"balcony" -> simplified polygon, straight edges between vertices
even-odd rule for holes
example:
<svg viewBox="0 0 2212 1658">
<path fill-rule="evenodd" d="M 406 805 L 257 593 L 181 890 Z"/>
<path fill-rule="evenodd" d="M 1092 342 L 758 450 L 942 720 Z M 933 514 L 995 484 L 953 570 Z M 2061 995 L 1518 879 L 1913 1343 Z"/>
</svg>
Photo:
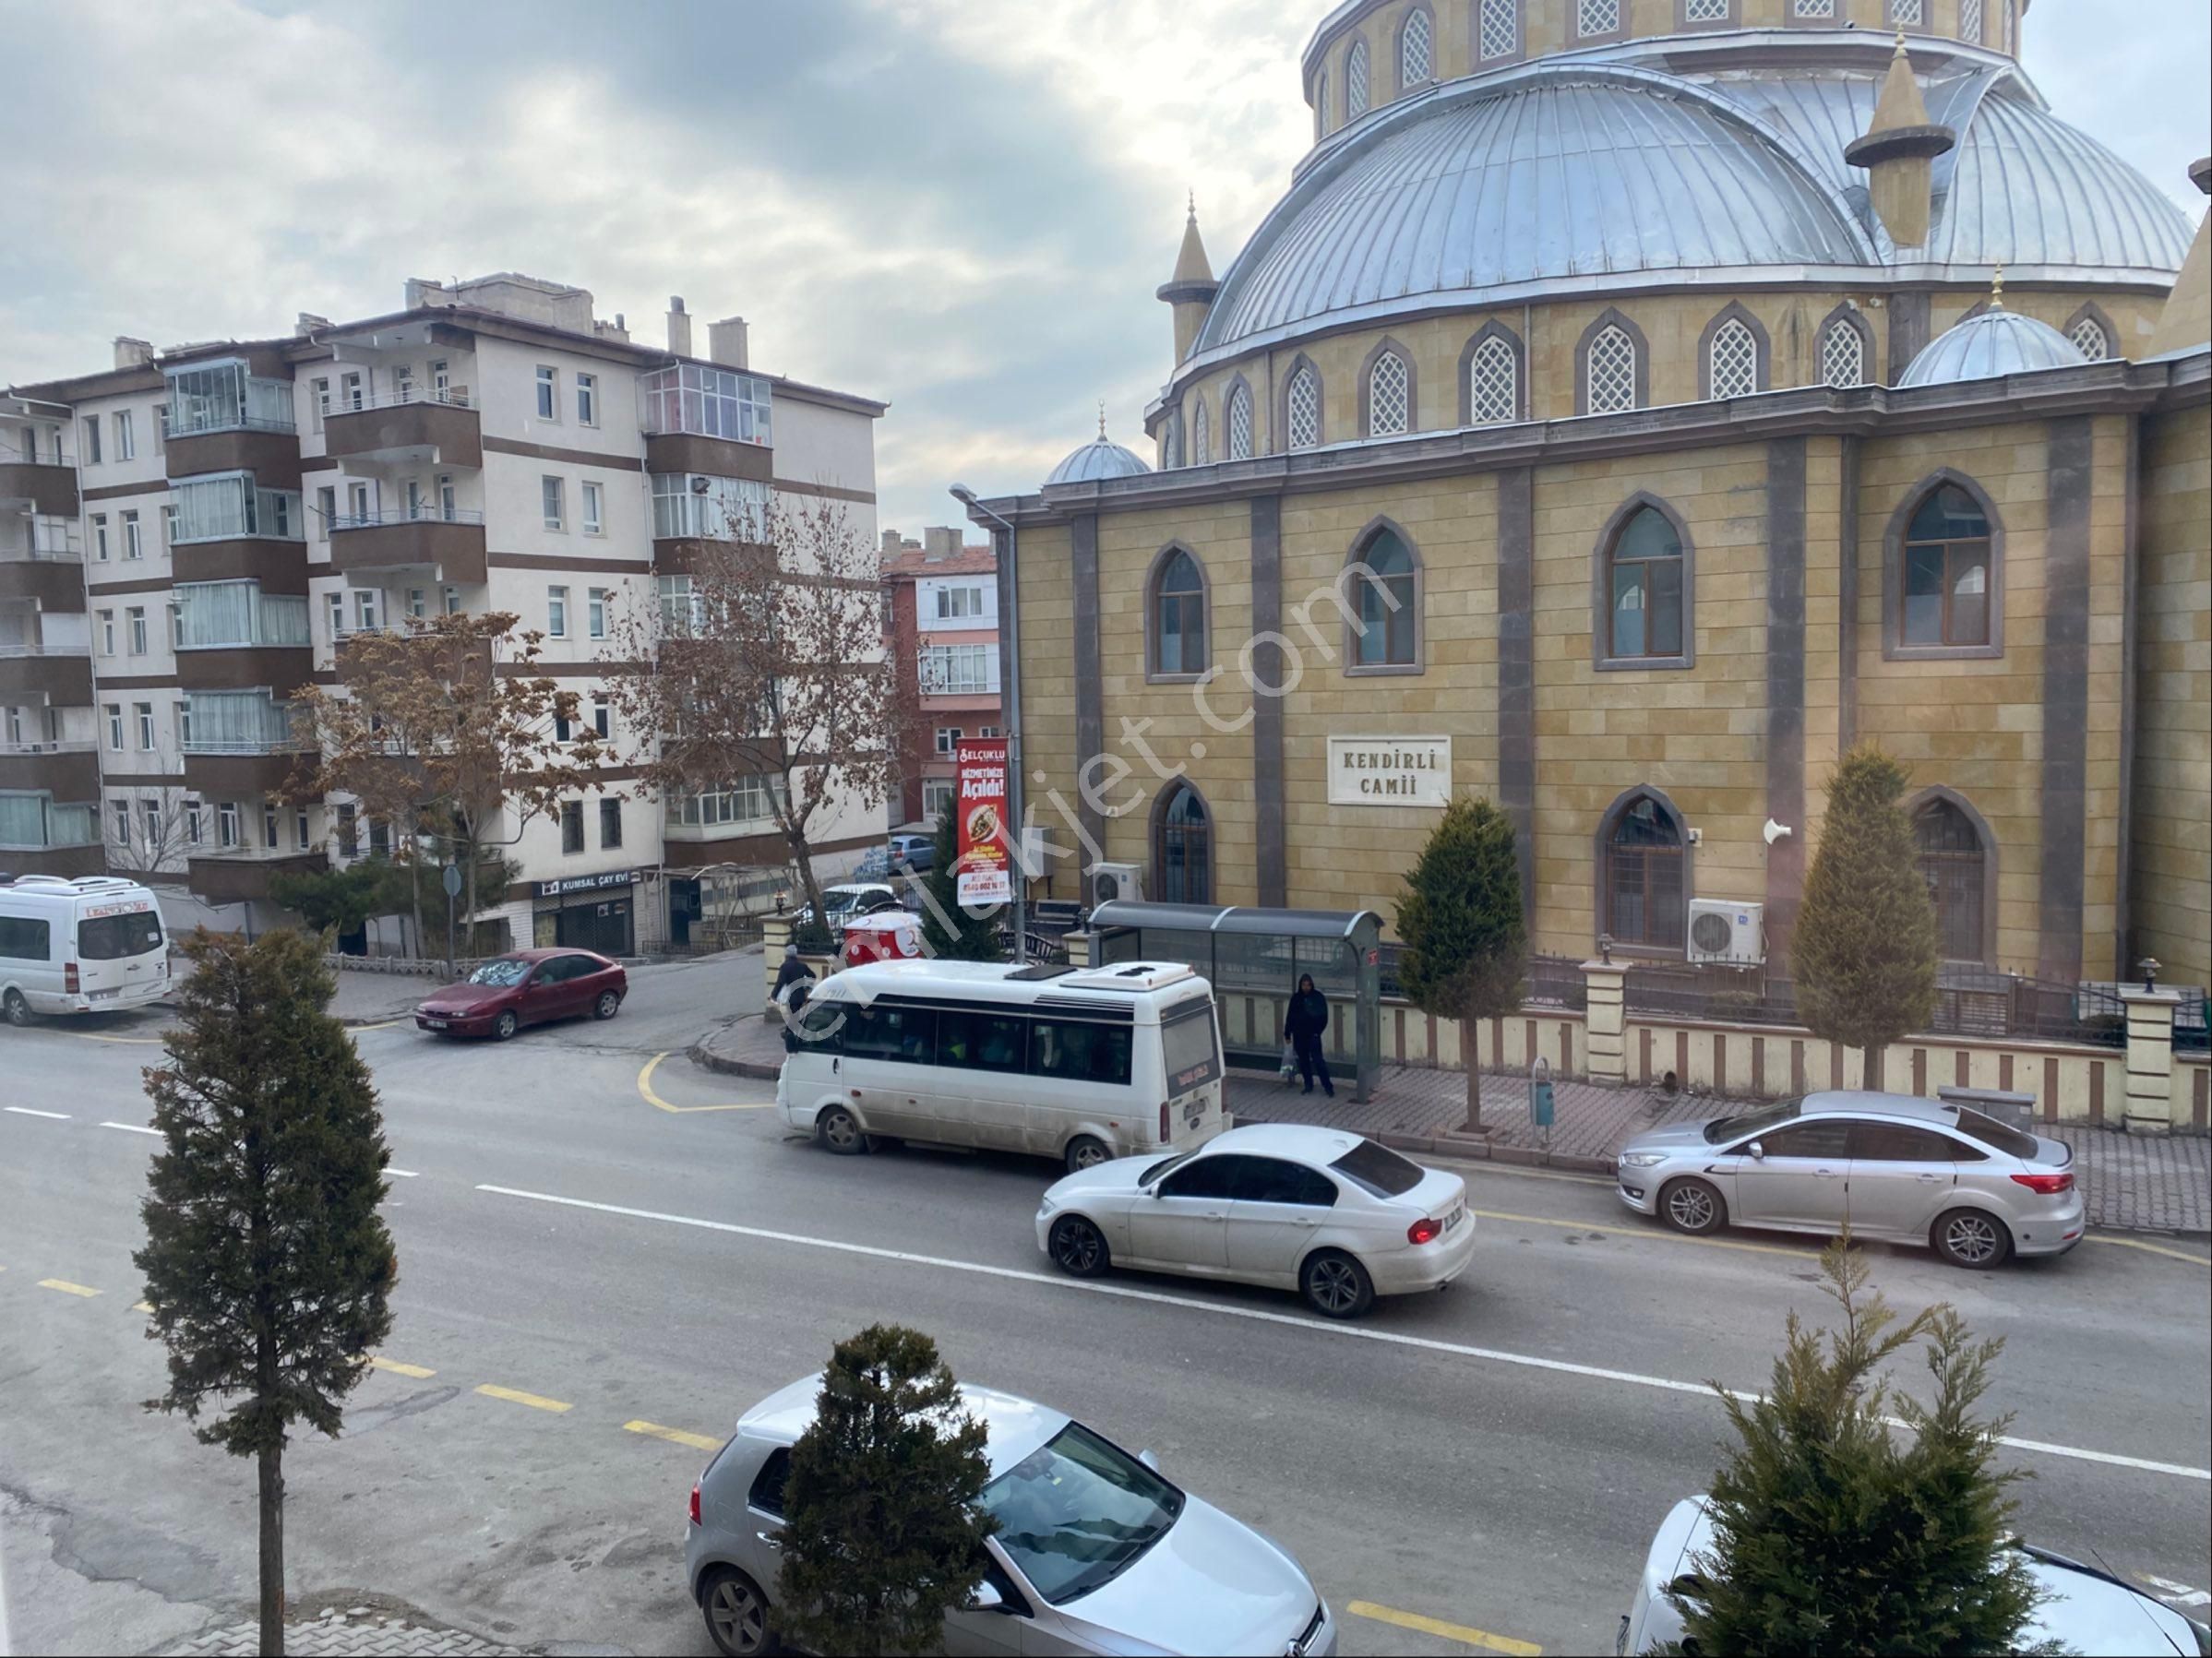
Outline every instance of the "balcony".
<svg viewBox="0 0 2212 1658">
<path fill-rule="evenodd" d="M 483 584 L 486 579 L 485 533 L 482 511 L 456 509 L 434 513 L 431 508 L 401 509 L 375 514 L 337 516 L 330 520 L 330 552 L 332 570 L 344 575 L 417 567 L 435 568 L 439 581 L 459 584 Z"/>
<path fill-rule="evenodd" d="M 288 698 L 313 678 L 315 650 L 307 644 L 251 643 L 180 649 L 176 652 L 176 684 L 185 691 L 267 689 L 279 698 Z"/>
<path fill-rule="evenodd" d="M 101 874 L 105 868 L 104 851 L 100 840 L 98 807 L 90 804 L 73 805 L 18 797 L 6 803 L 7 810 L 0 816 L 0 871 L 11 875 L 42 874 L 69 877 Z M 97 787 L 90 792 L 90 798 L 97 800 Z"/>
<path fill-rule="evenodd" d="M 270 881 L 279 875 L 311 874 L 329 869 L 328 856 L 320 851 L 286 853 L 245 846 L 188 855 L 188 888 L 197 896 L 209 902 L 225 903 L 269 898 Z"/>
<path fill-rule="evenodd" d="M 767 483 L 772 474 L 772 388 L 764 377 L 696 364 L 679 364 L 640 377 L 640 423 L 646 436 L 647 471 L 661 473 L 696 473 Z"/>
<path fill-rule="evenodd" d="M 300 488 L 301 468 L 291 380 L 250 374 L 245 361 L 233 360 L 169 372 L 169 412 L 165 429 L 167 475 L 173 479 L 235 471 L 250 471 L 265 484 L 294 490 Z"/>
<path fill-rule="evenodd" d="M 184 772 L 187 788 L 207 797 L 217 799 L 281 794 L 289 787 L 295 775 L 310 770 L 316 764 L 315 752 L 290 742 L 256 745 L 250 742 L 231 744 L 202 742 L 185 745 Z"/>
<path fill-rule="evenodd" d="M 61 543 L 67 550 L 59 552 L 42 549 L 35 542 L 28 550 L 0 551 L 0 602 L 26 600 L 41 610 L 81 614 L 87 607 L 81 555 L 71 540 L 64 539 Z"/>
<path fill-rule="evenodd" d="M 305 543 L 270 537 L 243 536 L 177 543 L 172 551 L 173 579 L 177 584 L 233 580 L 250 580 L 258 583 L 264 592 L 306 596 L 310 573 Z"/>
<path fill-rule="evenodd" d="M 35 462 L 10 458 L 0 459 L 0 510 L 26 510 L 38 514 L 74 518 L 79 510 L 78 484 L 74 462 L 64 456 Z"/>
<path fill-rule="evenodd" d="M 480 416 L 464 388 L 450 388 L 441 392 L 431 387 L 413 387 L 358 400 L 323 415 L 326 453 L 333 459 L 477 467 L 483 464 Z"/>
<path fill-rule="evenodd" d="M 86 706 L 92 700 L 89 644 L 0 644 L 0 700 L 21 699 L 68 706 Z"/>
<path fill-rule="evenodd" d="M 42 792 L 66 800 L 97 800 L 102 791 L 94 743 L 61 741 L 21 744 L 0 743 L 0 791 Z"/>
</svg>

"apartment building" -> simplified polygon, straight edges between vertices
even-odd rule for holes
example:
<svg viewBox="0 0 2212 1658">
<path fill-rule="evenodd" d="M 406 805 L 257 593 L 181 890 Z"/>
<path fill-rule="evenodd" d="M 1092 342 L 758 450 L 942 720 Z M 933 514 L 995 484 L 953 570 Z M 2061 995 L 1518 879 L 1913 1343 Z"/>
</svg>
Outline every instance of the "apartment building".
<svg viewBox="0 0 2212 1658">
<path fill-rule="evenodd" d="M 931 527 L 918 543 L 886 530 L 882 539 L 882 566 L 895 659 L 919 710 L 915 750 L 903 769 L 897 820 L 934 823 L 942 805 L 955 793 L 956 746 L 963 737 L 998 737 L 1004 730 L 999 668 L 997 558 L 989 544 L 965 545 L 959 527 Z"/>
<path fill-rule="evenodd" d="M 602 695 L 619 617 L 635 607 L 684 606 L 700 543 L 736 534 L 777 492 L 834 497 L 856 536 L 876 539 L 873 427 L 885 404 L 753 370 L 742 318 L 707 324 L 701 354 L 682 299 L 672 299 L 663 344 L 633 340 L 624 318 L 598 320 L 589 291 L 506 272 L 452 285 L 410 280 L 400 311 L 343 324 L 304 313 L 291 337 L 174 346 L 117 340 L 111 367 L 77 378 L 14 388 L 0 403 L 0 871 L 125 869 L 161 883 L 176 921 L 232 927 L 276 923 L 270 878 L 387 850 L 395 826 L 366 821 L 341 798 L 297 808 L 281 798 L 297 762 L 288 702 L 305 683 L 339 683 L 340 648 L 350 637 L 442 613 L 509 611 L 544 636 L 539 670 L 582 691 L 586 719 L 622 756 L 637 751 Z M 689 801 L 641 798 L 634 765 L 608 763 L 593 792 L 496 835 L 521 877 L 484 907 L 516 942 L 623 950 L 653 948 L 710 903 L 713 885 L 784 861 L 759 779 Z M 816 835 L 831 861 L 880 840 L 885 812 L 854 805 Z"/>
</svg>

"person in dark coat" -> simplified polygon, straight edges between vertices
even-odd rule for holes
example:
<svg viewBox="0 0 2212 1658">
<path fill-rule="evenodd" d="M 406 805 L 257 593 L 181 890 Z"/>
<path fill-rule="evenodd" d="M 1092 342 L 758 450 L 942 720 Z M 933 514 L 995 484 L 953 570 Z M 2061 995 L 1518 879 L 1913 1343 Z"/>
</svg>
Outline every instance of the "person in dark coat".
<svg viewBox="0 0 2212 1658">
<path fill-rule="evenodd" d="M 1326 1093 L 1333 1098 L 1334 1091 L 1323 1051 L 1323 1040 L 1330 1024 L 1329 1002 L 1316 988 L 1311 974 L 1303 974 L 1289 1003 L 1284 1028 L 1284 1039 L 1292 1045 L 1303 1083 L 1302 1092 L 1310 1094 L 1317 1077 Z"/>
</svg>

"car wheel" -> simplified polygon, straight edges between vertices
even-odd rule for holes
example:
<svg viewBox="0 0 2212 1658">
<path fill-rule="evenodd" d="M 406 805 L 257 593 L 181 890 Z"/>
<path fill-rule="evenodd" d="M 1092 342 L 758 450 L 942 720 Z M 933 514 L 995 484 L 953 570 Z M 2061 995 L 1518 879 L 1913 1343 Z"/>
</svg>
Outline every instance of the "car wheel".
<svg viewBox="0 0 2212 1658">
<path fill-rule="evenodd" d="M 615 991 L 607 990 L 600 994 L 594 1007 L 594 1017 L 603 1020 L 613 1019 L 618 1009 L 621 998 Z"/>
<path fill-rule="evenodd" d="M 1071 1174 L 1098 1165 L 1112 1159 L 1112 1152 L 1106 1144 L 1094 1136 L 1079 1135 L 1070 1141 L 1065 1150 L 1064 1160 L 1066 1170 Z"/>
<path fill-rule="evenodd" d="M 1351 1256 L 1336 1251 L 1323 1251 L 1307 1259 L 1300 1275 L 1301 1290 L 1309 1305 L 1326 1317 L 1342 1319 L 1358 1317 L 1371 1306 L 1374 1296 L 1371 1280 L 1363 1266 Z"/>
<path fill-rule="evenodd" d="M 1672 1229 L 1692 1235 L 1703 1235 L 1718 1230 L 1726 1221 L 1726 1206 L 1718 1191 L 1704 1180 L 1681 1179 L 1668 1183 L 1659 1194 L 1659 1214 Z"/>
<path fill-rule="evenodd" d="M 0 1010 L 8 1024 L 19 1028 L 30 1026 L 33 1021 L 33 1014 L 27 1000 L 19 991 L 10 989 L 6 994 L 4 1002 L 0 1002 Z"/>
<path fill-rule="evenodd" d="M 752 1658 L 774 1650 L 774 1639 L 768 1621 L 770 1609 L 768 1601 L 751 1579 L 734 1568 L 713 1568 L 704 1584 L 700 1601 L 708 1631 L 717 1649 L 731 1658 Z"/>
<path fill-rule="evenodd" d="M 1930 1237 L 1935 1251 L 1952 1265 L 1970 1270 L 1989 1270 L 2003 1264 L 2012 1254 L 2013 1241 L 2008 1228 L 1996 1217 L 1979 1210 L 1963 1208 L 1948 1211 L 1937 1219 Z"/>
<path fill-rule="evenodd" d="M 519 1018 L 512 1009 L 502 1010 L 494 1021 L 491 1033 L 496 1041 L 504 1042 L 511 1039 L 519 1031 Z"/>
<path fill-rule="evenodd" d="M 1070 1215 L 1057 1220 L 1049 1235 L 1049 1252 L 1056 1264 L 1071 1276 L 1084 1278 L 1101 1275 L 1109 1265 L 1109 1247 L 1096 1227 L 1084 1217 Z"/>
<path fill-rule="evenodd" d="M 842 1105 L 833 1105 L 821 1113 L 817 1119 L 817 1138 L 830 1151 L 842 1155 L 856 1155 L 869 1149 L 869 1137 L 864 1133 L 853 1114 Z"/>
</svg>

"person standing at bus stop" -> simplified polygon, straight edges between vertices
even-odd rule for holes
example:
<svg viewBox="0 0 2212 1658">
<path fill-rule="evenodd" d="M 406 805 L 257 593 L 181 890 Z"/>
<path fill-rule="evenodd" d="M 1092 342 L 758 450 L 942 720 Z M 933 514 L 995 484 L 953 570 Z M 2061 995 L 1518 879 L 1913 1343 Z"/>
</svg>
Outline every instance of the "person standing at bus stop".
<svg viewBox="0 0 2212 1658">
<path fill-rule="evenodd" d="M 1317 1078 L 1327 1095 L 1333 1098 L 1334 1092 L 1322 1045 L 1330 1022 L 1329 1002 L 1316 988 L 1311 974 L 1301 974 L 1297 990 L 1289 1003 L 1284 1028 L 1284 1039 L 1292 1045 L 1303 1084 L 1302 1092 L 1309 1094 Z"/>
</svg>

